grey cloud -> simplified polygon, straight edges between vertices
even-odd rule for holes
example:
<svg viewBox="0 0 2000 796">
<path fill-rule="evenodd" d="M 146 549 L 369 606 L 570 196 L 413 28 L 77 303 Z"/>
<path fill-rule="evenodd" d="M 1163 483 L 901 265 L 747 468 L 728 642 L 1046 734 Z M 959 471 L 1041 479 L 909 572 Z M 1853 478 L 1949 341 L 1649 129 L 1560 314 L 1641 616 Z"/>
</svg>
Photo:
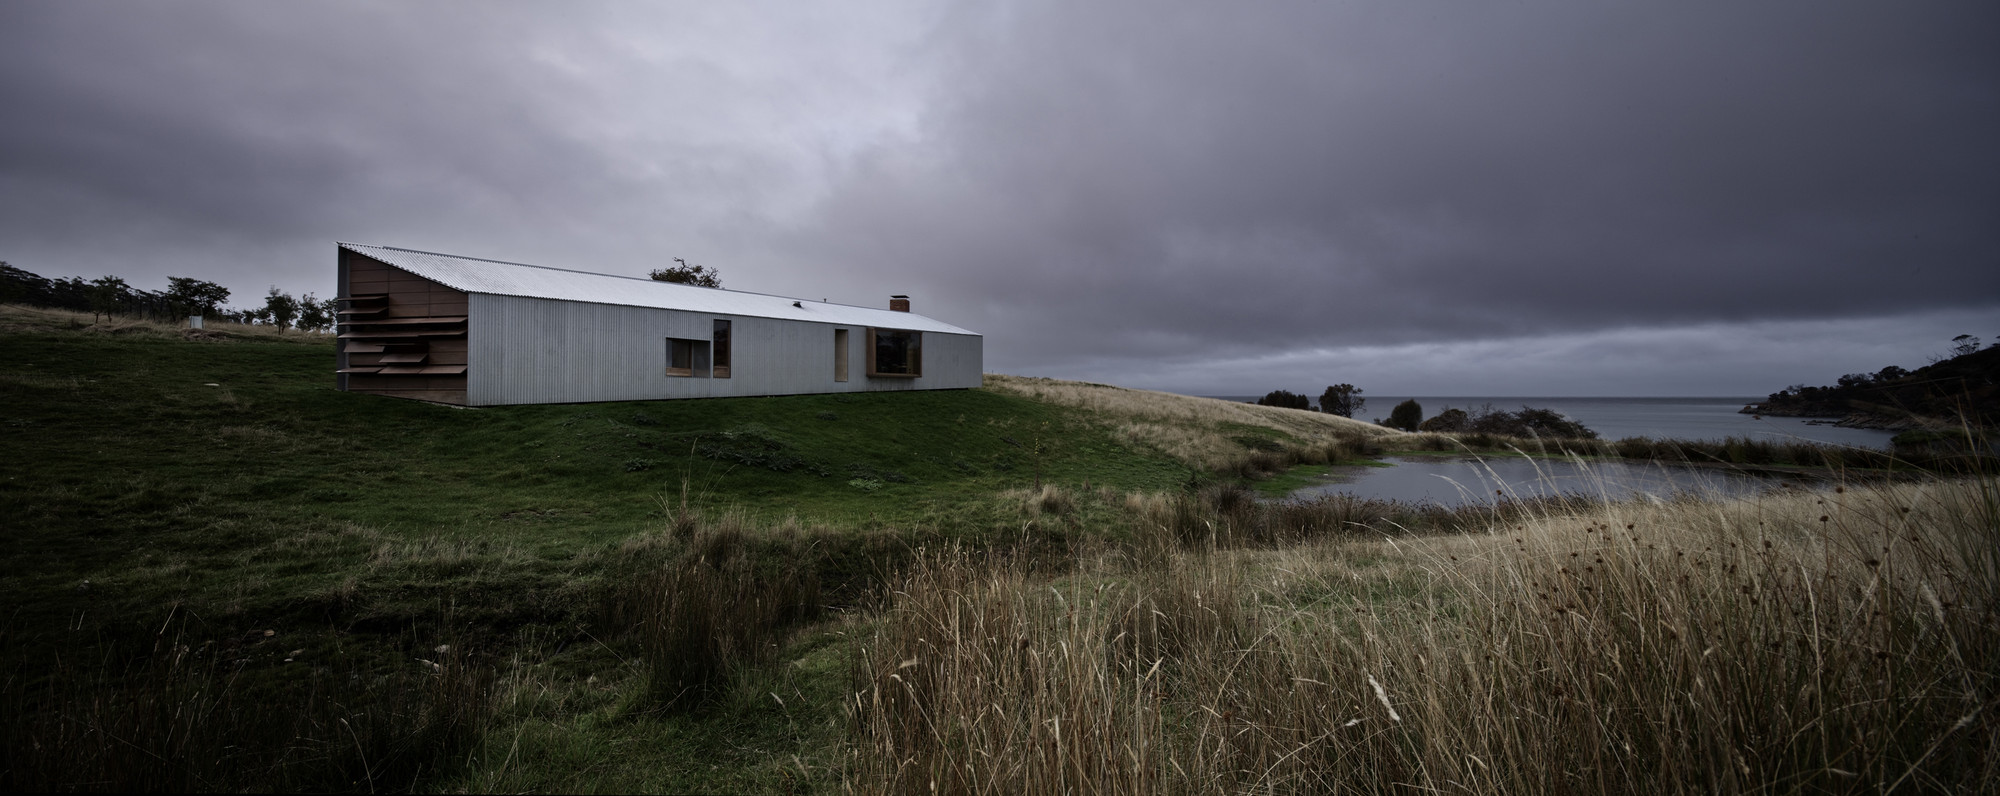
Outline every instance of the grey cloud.
<svg viewBox="0 0 2000 796">
<path fill-rule="evenodd" d="M 1329 340 L 1365 343 L 1667 323 L 1893 312 L 1991 303 L 2000 292 L 2000 233 L 1980 219 L 2000 217 L 2000 173 L 1987 141 L 2000 139 L 1993 13 L 1982 7 L 1818 5 L 1690 6 L 1321 4 L 1256 15 L 1216 6 L 1121 6 L 1038 5 L 971 32 L 932 131 L 939 148 L 921 174 L 860 174 L 815 236 L 881 241 L 892 227 L 915 261 L 958 263 L 956 283 L 983 296 L 991 325 L 1043 330 L 1025 348 L 1153 355 L 1184 344 L 1274 346 Z M 982 219 L 974 236 L 960 233 L 970 214 Z"/>
</svg>

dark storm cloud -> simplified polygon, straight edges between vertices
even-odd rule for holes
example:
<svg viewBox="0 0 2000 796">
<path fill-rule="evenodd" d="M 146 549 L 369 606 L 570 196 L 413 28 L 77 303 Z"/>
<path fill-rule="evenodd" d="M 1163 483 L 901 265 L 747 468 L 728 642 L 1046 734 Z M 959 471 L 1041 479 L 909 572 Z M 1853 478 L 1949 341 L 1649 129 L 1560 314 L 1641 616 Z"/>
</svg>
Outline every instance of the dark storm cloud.
<svg viewBox="0 0 2000 796">
<path fill-rule="evenodd" d="M 1990 141 L 2000 139 L 1994 16 L 1987 7 L 1794 4 L 1288 4 L 1281 13 L 1244 14 L 1235 6 L 1014 5 L 962 32 L 923 162 L 897 157 L 858 175 L 831 207 L 826 235 L 856 234 L 883 260 L 939 264 L 989 305 L 989 324 L 1037 330 L 1031 349 L 1162 356 L 1191 346 L 1223 356 L 1276 346 L 1383 343 L 1709 321 L 1868 315 L 1994 303 L 2000 283 L 2000 168 Z"/>
<path fill-rule="evenodd" d="M 776 7 L 563 3 L 79 2 L 0 5 L 0 258 L 52 276 L 118 274 L 157 288 L 169 273 L 222 280 L 248 300 L 269 284 L 326 293 L 334 238 L 635 274 L 677 255 L 723 267 L 730 287 L 874 304 L 891 291 L 915 294 L 920 310 L 987 334 L 989 368 L 1199 391 L 1308 371 L 1331 381 L 1408 380 L 1405 392 L 1436 392 L 1441 372 L 1494 384 L 1512 364 L 1589 392 L 1660 391 L 1658 374 L 1759 379 L 1758 337 L 1803 367 L 1842 368 L 1875 340 L 2000 329 L 2000 35 L 2000 10 L 1988 3 L 1410 3 L 1400 2 L 896 4 Z"/>
</svg>

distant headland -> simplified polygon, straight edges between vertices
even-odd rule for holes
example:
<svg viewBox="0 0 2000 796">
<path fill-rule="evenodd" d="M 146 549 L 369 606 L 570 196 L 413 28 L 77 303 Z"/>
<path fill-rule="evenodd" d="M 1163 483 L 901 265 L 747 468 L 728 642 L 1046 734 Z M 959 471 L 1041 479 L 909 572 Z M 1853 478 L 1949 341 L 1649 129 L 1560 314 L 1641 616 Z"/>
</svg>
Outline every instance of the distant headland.
<svg viewBox="0 0 2000 796">
<path fill-rule="evenodd" d="M 1906 431 L 1959 429 L 1967 425 L 1986 429 L 2000 424 L 2000 341 L 1981 349 L 1979 338 L 1960 334 L 1949 354 L 1913 371 L 1892 364 L 1875 373 L 1850 374 L 1840 377 L 1835 385 L 1814 387 L 1797 384 L 1770 395 L 1767 401 L 1746 406 L 1742 413 L 1788 417 L 1838 418 L 1838 426 Z"/>
</svg>

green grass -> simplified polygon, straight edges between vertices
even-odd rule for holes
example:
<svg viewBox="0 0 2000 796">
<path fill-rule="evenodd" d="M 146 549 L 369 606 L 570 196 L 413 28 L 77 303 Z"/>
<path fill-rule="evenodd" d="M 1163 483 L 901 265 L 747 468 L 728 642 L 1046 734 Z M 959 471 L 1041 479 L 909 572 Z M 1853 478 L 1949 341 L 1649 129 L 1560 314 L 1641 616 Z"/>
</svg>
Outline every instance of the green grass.
<svg viewBox="0 0 2000 796">
<path fill-rule="evenodd" d="M 1084 411 L 983 390 L 502 407 L 465 409 L 335 391 L 327 338 L 258 336 L 196 341 L 154 331 L 16 330 L 0 331 L 0 510 L 10 549 L 0 564 L 2 675 L 22 684 L 50 678 L 59 660 L 141 661 L 170 616 L 191 649 L 230 649 L 233 684 L 281 694 L 305 672 L 399 672 L 441 641 L 471 649 L 503 671 L 591 670 L 548 686 L 565 701 L 635 688 L 630 648 L 602 626 L 603 578 L 629 556 L 626 543 L 666 529 L 684 504 L 706 517 L 743 516 L 746 527 L 795 527 L 815 534 L 834 597 L 856 599 L 883 564 L 931 537 L 1006 544 L 1024 531 L 1020 502 L 999 495 L 1040 483 L 1167 491 L 1189 481 L 1188 466 L 1124 443 Z M 478 788 L 529 789 L 595 782 L 604 789 L 773 790 L 814 768 L 741 750 L 798 746 L 787 732 L 825 739 L 839 698 L 776 702 L 771 685 L 758 709 L 805 722 L 801 731 L 762 713 L 631 718 L 621 701 L 517 724 L 504 709 L 492 740 L 512 731 L 527 741 L 472 769 Z M 783 653 L 808 665 L 781 668 L 786 686 L 809 696 L 844 686 L 846 653 L 810 643 Z M 601 770 L 605 752 L 646 765 Z M 674 768 L 672 761 L 699 761 L 708 773 Z"/>
<path fill-rule="evenodd" d="M 500 709 L 499 728 L 489 733 L 477 755 L 479 763 L 440 788 L 478 792 L 777 793 L 835 789 L 846 723 L 842 708 L 851 665 L 848 639 L 834 629 L 806 633 L 786 646 L 779 666 L 744 673 L 724 703 L 698 714 L 656 714 L 632 710 L 624 695 L 636 689 L 636 672 L 607 666 L 588 684 L 589 677 L 547 662 L 524 668 Z"/>
<path fill-rule="evenodd" d="M 508 569 L 550 572 L 583 552 L 660 524 L 662 496 L 678 500 L 684 480 L 696 502 L 711 510 L 738 509 L 760 519 L 796 515 L 803 523 L 882 528 L 924 526 L 971 533 L 997 519 L 968 508 L 963 497 L 1044 481 L 1168 489 L 1189 475 L 1183 466 L 1124 447 L 1077 411 L 979 390 L 459 409 L 332 390 L 331 349 L 324 341 L 191 343 L 173 339 L 41 334 L 0 336 L 0 433 L 10 455 L 0 465 L 0 512 L 11 518 L 13 550 L 0 574 L 12 587 L 33 592 L 89 580 L 103 588 L 149 583 L 136 596 L 152 602 L 180 591 L 228 593 L 255 579 L 280 600 L 334 586 L 374 561 L 402 568 L 413 582 L 466 581 L 501 575 L 453 566 L 451 558 L 518 558 Z"/>
</svg>

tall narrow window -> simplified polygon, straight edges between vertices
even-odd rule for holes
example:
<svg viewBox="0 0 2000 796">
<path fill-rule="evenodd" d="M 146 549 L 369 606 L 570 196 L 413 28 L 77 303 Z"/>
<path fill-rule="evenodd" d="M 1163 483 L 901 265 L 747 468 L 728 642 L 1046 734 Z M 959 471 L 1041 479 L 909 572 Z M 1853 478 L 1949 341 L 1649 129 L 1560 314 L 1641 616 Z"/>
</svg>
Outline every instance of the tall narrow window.
<svg viewBox="0 0 2000 796">
<path fill-rule="evenodd" d="M 731 321 L 718 319 L 713 323 L 712 346 L 712 376 L 719 379 L 730 377 L 731 352 Z"/>
<path fill-rule="evenodd" d="M 834 329 L 834 382 L 845 382 L 849 380 L 849 334 L 847 329 Z"/>
<path fill-rule="evenodd" d="M 868 350 L 868 375 L 872 377 L 890 377 L 913 378 L 921 376 L 921 332 L 901 330 L 879 329 L 869 329 L 870 343 Z"/>
</svg>

